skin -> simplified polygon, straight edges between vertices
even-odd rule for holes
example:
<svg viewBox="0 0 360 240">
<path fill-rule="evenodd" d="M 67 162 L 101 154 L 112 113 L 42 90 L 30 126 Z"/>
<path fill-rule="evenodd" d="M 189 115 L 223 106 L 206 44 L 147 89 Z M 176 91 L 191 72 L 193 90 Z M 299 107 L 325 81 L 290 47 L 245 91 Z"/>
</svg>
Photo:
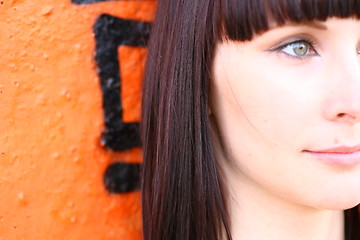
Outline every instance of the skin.
<svg viewBox="0 0 360 240">
<path fill-rule="evenodd" d="M 233 239 L 275 239 L 338 240 L 343 239 L 343 209 L 350 208 L 360 203 L 360 164 L 341 166 L 327 163 L 304 151 L 315 150 L 344 146 L 360 145 L 360 20 L 331 18 L 326 21 L 300 24 L 290 24 L 280 27 L 275 27 L 247 42 L 224 41 L 217 45 L 213 67 L 212 112 L 216 123 L 215 152 L 224 174 L 229 197 L 229 208 Z"/>
</svg>

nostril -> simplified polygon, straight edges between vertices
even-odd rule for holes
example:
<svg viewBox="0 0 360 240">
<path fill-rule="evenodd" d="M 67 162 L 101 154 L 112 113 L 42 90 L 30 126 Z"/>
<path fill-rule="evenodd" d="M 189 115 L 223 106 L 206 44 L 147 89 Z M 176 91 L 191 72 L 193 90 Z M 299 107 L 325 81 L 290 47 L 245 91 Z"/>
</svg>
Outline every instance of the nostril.
<svg viewBox="0 0 360 240">
<path fill-rule="evenodd" d="M 338 115 L 337 113 L 337 118 L 340 120 L 347 121 L 351 121 L 352 123 L 355 119 L 356 121 L 360 120 L 360 118 L 358 118 L 354 115 L 349 114 L 345 113 L 339 113 Z"/>
</svg>

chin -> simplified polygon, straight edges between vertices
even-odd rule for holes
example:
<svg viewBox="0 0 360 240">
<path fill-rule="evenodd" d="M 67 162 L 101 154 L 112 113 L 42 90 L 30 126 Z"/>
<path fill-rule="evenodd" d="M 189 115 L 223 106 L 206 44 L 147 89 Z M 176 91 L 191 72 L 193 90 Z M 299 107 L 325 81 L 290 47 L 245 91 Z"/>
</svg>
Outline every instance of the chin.
<svg viewBox="0 0 360 240">
<path fill-rule="evenodd" d="M 333 204 L 326 207 L 325 209 L 332 210 L 344 210 L 353 208 L 360 204 L 360 202 L 356 202 L 358 203 L 345 203 Z"/>
<path fill-rule="evenodd" d="M 344 210 L 352 208 L 360 204 L 360 197 L 358 196 L 345 197 L 341 196 L 337 195 L 339 196 L 328 198 L 320 203 L 318 204 L 317 208 L 323 209 L 334 210 Z"/>
<path fill-rule="evenodd" d="M 343 210 L 352 208 L 360 204 L 360 167 L 352 171 L 348 171 L 338 172 L 335 174 L 328 175 L 323 177 L 318 186 L 317 184 L 314 192 L 312 188 L 313 199 L 317 203 L 318 207 L 324 209 L 339 210 Z"/>
</svg>

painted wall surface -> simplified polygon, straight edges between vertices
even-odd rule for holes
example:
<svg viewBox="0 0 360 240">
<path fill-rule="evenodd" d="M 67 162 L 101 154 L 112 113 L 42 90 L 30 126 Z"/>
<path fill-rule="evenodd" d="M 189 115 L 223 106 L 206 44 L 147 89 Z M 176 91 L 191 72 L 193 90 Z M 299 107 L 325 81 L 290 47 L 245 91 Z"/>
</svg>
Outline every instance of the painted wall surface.
<svg viewBox="0 0 360 240">
<path fill-rule="evenodd" d="M 137 128 L 140 114 L 140 86 L 150 24 L 155 14 L 156 1 L 125 0 L 111 1 L 81 0 L 0 0 L 0 64 L 0 240 L 65 239 L 71 240 L 84 239 L 90 240 L 141 239 L 140 193 L 138 187 L 141 152 Z"/>
</svg>

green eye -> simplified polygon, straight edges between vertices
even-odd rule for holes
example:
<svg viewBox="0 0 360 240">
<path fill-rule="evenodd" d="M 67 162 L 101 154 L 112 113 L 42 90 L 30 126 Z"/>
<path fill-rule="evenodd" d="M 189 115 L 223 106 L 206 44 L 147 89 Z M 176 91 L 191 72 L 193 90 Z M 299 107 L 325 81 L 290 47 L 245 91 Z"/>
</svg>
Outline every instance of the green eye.
<svg viewBox="0 0 360 240">
<path fill-rule="evenodd" d="M 306 41 L 299 41 L 295 42 L 288 44 L 281 49 L 282 52 L 286 52 L 285 53 L 295 57 L 299 57 L 306 56 L 308 53 L 310 48 L 310 44 Z"/>
</svg>

